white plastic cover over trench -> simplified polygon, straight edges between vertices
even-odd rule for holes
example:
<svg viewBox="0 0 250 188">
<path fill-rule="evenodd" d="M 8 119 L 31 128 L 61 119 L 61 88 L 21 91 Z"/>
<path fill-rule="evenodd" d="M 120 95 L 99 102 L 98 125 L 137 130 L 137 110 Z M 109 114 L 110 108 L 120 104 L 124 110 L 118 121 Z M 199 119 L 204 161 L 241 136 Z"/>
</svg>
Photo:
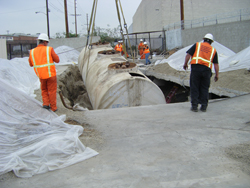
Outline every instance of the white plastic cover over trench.
<svg viewBox="0 0 250 188">
<path fill-rule="evenodd" d="M 84 146 L 78 138 L 83 133 L 83 126 L 64 124 L 65 116 L 58 116 L 53 112 L 42 108 L 42 104 L 34 98 L 34 89 L 38 89 L 40 82 L 33 69 L 29 65 L 28 58 L 17 58 L 10 60 L 0 59 L 0 144 L 0 175 L 13 170 L 16 176 L 21 177 L 31 177 L 31 176 L 66 167 L 94 156 L 98 154 L 96 151 Z M 61 58 L 62 64 L 66 64 L 65 59 Z"/>
<path fill-rule="evenodd" d="M 180 71 L 186 71 L 183 69 L 184 59 L 185 61 L 186 51 L 194 44 L 190 45 L 181 49 L 170 56 L 169 58 L 161 60 L 157 60 L 155 64 L 155 65 L 163 63 L 167 63 L 173 68 Z M 228 58 L 236 54 L 233 51 L 227 48 L 219 43 L 215 41 L 212 44 L 213 47 L 217 50 L 218 58 L 219 62 L 220 72 L 222 72 L 224 67 L 226 67 L 228 64 Z M 214 72 L 214 69 L 211 70 Z M 190 71 L 190 67 L 189 65 L 189 69 Z M 200 42 L 202 42 L 201 40 Z"/>
<path fill-rule="evenodd" d="M 250 46 L 245 49 L 241 51 L 236 54 L 231 50 L 219 43 L 215 41 L 211 44 L 217 51 L 219 63 L 219 72 L 224 72 L 236 70 L 241 69 L 249 69 L 250 67 Z M 168 58 L 166 59 L 161 60 L 157 60 L 155 64 L 167 63 L 173 68 L 180 71 L 184 71 L 183 69 L 184 59 L 185 61 L 186 52 L 192 45 L 186 46 L 188 47 L 183 48 L 176 52 Z M 211 70 L 214 72 L 214 69 Z M 190 71 L 190 67 L 189 65 L 189 69 Z"/>
<path fill-rule="evenodd" d="M 78 61 L 78 65 L 85 85 L 91 102 L 94 109 L 100 109 L 117 108 L 148 105 L 165 104 L 165 98 L 160 88 L 138 70 L 137 66 L 131 70 L 118 72 L 114 71 L 108 71 L 108 65 L 115 63 L 121 63 L 127 60 L 119 54 L 98 54 L 98 52 L 112 50 L 113 48 L 109 45 L 93 45 L 92 49 L 84 48 L 80 54 Z"/>
<path fill-rule="evenodd" d="M 63 122 L 65 120 L 65 116 L 58 117 L 55 113 L 49 111 L 42 108 L 42 104 L 26 94 L 14 88 L 4 81 L 5 80 L 0 79 L 0 130 L 0 175 L 13 170 L 16 176 L 21 177 L 30 177 L 36 174 L 39 174 L 58 169 L 71 165 L 97 155 L 98 153 L 91 149 L 84 146 L 78 138 L 82 134 L 83 130 L 82 126 L 70 125 Z"/>
</svg>

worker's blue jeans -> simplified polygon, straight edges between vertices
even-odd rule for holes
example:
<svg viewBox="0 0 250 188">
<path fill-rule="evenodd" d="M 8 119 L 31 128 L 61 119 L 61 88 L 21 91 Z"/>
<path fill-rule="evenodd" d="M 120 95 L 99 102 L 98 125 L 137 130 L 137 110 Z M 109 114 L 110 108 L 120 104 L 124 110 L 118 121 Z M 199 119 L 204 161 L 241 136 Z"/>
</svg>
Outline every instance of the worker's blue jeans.
<svg viewBox="0 0 250 188">
<path fill-rule="evenodd" d="M 200 104 L 206 108 L 208 103 L 209 95 L 210 79 L 212 75 L 211 70 L 210 68 L 203 65 L 198 65 L 195 64 L 191 65 L 190 84 L 190 89 L 191 101 L 192 107 L 198 107 L 198 104 Z"/>
<path fill-rule="evenodd" d="M 146 65 L 149 64 L 151 64 L 151 61 L 149 59 L 150 53 L 146 53 L 145 56 L 146 61 Z"/>
</svg>

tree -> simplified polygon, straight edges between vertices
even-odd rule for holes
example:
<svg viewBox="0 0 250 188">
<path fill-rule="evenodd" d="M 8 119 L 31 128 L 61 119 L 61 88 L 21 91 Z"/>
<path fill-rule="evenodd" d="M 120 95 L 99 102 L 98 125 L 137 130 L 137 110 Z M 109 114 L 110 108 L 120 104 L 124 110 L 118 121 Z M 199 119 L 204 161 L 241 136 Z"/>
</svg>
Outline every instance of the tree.
<svg viewBox="0 0 250 188">
<path fill-rule="evenodd" d="M 120 38 L 120 34 L 119 30 L 120 32 L 119 26 L 116 28 L 111 29 L 109 28 L 104 28 L 96 27 L 95 32 L 96 32 L 96 36 L 100 36 L 102 44 L 104 42 L 109 42 L 113 47 L 114 42 L 119 38 Z"/>
</svg>

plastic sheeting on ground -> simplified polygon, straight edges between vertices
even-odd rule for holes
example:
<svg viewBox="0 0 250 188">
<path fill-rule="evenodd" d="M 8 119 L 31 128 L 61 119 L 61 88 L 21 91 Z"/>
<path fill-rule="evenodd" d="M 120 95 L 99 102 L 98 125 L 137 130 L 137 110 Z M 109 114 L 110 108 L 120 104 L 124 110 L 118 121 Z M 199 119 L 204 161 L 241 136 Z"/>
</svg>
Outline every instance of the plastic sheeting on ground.
<svg viewBox="0 0 250 188">
<path fill-rule="evenodd" d="M 14 86 L 17 89 L 26 93 L 31 96 L 35 97 L 34 92 L 34 90 L 39 89 L 40 85 L 40 82 L 34 71 L 34 69 L 29 66 L 28 57 L 24 57 L 26 58 L 15 58 L 11 60 L 1 59 L 0 57 L 0 78 L 7 81 L 10 85 Z"/>
<path fill-rule="evenodd" d="M 216 41 L 212 43 L 212 46 L 217 50 L 219 63 L 220 71 L 221 72 L 223 72 L 245 68 L 250 68 L 250 55 L 249 48 L 246 49 L 236 54 L 231 50 L 227 48 Z M 156 61 L 155 65 L 156 64 L 167 63 L 173 68 L 180 71 L 184 71 L 186 70 L 183 70 L 184 59 L 185 61 L 186 52 L 193 44 L 184 48 L 183 48 L 176 52 L 168 58 L 166 59 Z M 190 67 L 189 65 L 189 69 L 190 71 Z M 214 68 L 212 71 L 214 72 Z"/>
<path fill-rule="evenodd" d="M 97 152 L 84 146 L 78 138 L 82 133 L 84 129 L 80 126 L 67 124 L 63 122 L 66 116 L 61 116 L 59 117 L 54 113 L 45 109 L 41 108 L 42 104 L 23 92 L 18 90 L 11 86 L 4 80 L 0 79 L 0 161 L 0 175 L 13 170 L 17 177 L 30 177 L 33 175 L 47 172 L 65 167 L 92 157 L 98 154 Z"/>
<path fill-rule="evenodd" d="M 67 46 L 60 46 L 54 49 L 54 51 L 58 54 L 60 61 L 59 63 L 55 63 L 56 67 L 58 65 L 75 64 L 78 64 L 78 57 L 80 53 L 80 52 L 71 47 Z"/>
<path fill-rule="evenodd" d="M 223 63 L 220 66 L 220 72 L 225 72 L 240 69 L 249 69 L 250 67 L 250 47 L 249 47 L 245 49 L 236 54 L 233 55 L 229 57 L 224 60 L 223 59 Z"/>
</svg>

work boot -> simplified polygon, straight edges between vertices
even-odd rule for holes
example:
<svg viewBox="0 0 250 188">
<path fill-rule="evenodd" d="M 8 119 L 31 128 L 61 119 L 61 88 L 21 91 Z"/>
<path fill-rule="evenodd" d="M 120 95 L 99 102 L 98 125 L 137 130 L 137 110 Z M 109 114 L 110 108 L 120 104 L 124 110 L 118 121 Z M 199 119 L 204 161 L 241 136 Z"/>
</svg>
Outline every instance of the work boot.
<svg viewBox="0 0 250 188">
<path fill-rule="evenodd" d="M 206 112 L 207 106 L 203 105 L 202 105 L 200 109 L 200 111 L 205 112 Z"/>
<path fill-rule="evenodd" d="M 45 105 L 43 105 L 43 109 L 44 108 L 48 110 L 50 109 L 50 107 Z"/>
<path fill-rule="evenodd" d="M 193 106 L 192 106 L 190 110 L 194 112 L 198 112 L 198 108 Z"/>
</svg>

